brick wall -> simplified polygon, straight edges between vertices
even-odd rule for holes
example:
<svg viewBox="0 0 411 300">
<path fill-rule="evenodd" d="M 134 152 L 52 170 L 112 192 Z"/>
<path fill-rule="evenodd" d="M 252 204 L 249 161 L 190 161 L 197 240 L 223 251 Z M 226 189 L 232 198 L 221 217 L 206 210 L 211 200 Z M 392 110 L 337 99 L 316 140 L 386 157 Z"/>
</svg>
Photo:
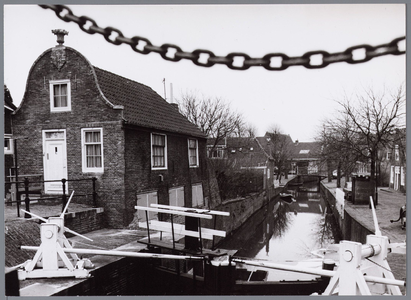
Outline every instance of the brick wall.
<svg viewBox="0 0 411 300">
<path fill-rule="evenodd" d="M 125 189 L 126 223 L 131 223 L 134 217 L 137 194 L 146 192 L 157 191 L 158 203 L 169 205 L 169 189 L 175 187 L 184 187 L 184 191 L 185 207 L 192 207 L 192 192 L 191 188 L 192 184 L 202 183 L 204 197 L 208 197 L 208 191 L 207 170 L 205 158 L 205 140 L 199 139 L 199 168 L 189 168 L 187 141 L 187 136 L 167 133 L 167 159 L 168 157 L 167 169 L 163 170 L 151 170 L 151 133 L 164 133 L 141 128 L 132 128 L 128 127 L 125 131 L 126 143 L 125 158 L 126 164 Z"/>
<path fill-rule="evenodd" d="M 66 62 L 60 70 L 53 64 L 51 49 L 45 51 L 34 63 L 28 77 L 26 92 L 21 107 L 14 117 L 15 135 L 18 139 L 19 174 L 44 174 L 43 159 L 43 142 L 42 131 L 47 130 L 65 129 L 66 135 L 67 169 L 68 179 L 73 180 L 97 177 L 97 205 L 104 208 L 107 226 L 115 228 L 121 228 L 126 226 L 132 221 L 136 203 L 136 194 L 143 191 L 157 190 L 159 203 L 168 204 L 168 190 L 173 187 L 185 186 L 185 206 L 191 206 L 191 184 L 202 183 L 204 196 L 208 197 L 208 186 L 205 156 L 205 139 L 199 139 L 200 168 L 189 168 L 188 163 L 187 136 L 167 133 L 168 170 L 151 170 L 150 129 L 123 127 L 122 109 L 114 109 L 103 99 L 96 83 L 92 67 L 82 55 L 73 49 L 65 48 Z M 82 164 L 81 132 L 82 128 L 103 128 L 103 138 L 104 173 L 83 173 Z M 50 112 L 50 95 L 49 80 L 71 79 L 71 112 Z M 68 193 L 75 189 L 77 194 L 90 193 L 90 188 L 79 182 L 68 182 Z M 78 197 L 75 201 L 92 204 L 92 197 Z"/>
<path fill-rule="evenodd" d="M 105 228 L 106 227 L 104 215 L 104 208 L 95 208 L 78 212 L 68 213 L 65 216 L 64 222 L 65 226 L 79 233 L 85 233 Z M 72 236 L 69 232 L 65 233 L 66 237 L 70 237 Z"/>
<path fill-rule="evenodd" d="M 96 85 L 91 66 L 83 56 L 71 48 L 66 48 L 66 63 L 60 71 L 51 62 L 51 50 L 46 50 L 33 65 L 28 77 L 26 92 L 21 107 L 14 116 L 14 133 L 18 141 L 18 162 L 20 174 L 44 174 L 42 130 L 66 129 L 66 135 L 67 171 L 69 180 L 97 177 L 98 196 L 97 201 L 98 205 L 104 207 L 108 226 L 113 227 L 121 227 L 125 224 L 123 220 L 124 204 L 124 134 L 122 128 L 122 111 L 112 109 L 102 98 Z M 81 128 L 103 128 L 104 173 L 83 173 L 82 169 L 81 134 Z M 71 112 L 50 112 L 50 101 L 49 80 L 57 80 L 60 79 L 71 79 Z M 86 192 L 84 185 L 69 182 L 68 187 L 69 193 L 74 189 L 78 193 L 90 193 L 89 187 Z M 79 201 L 92 205 L 92 197 L 86 197 Z"/>
</svg>

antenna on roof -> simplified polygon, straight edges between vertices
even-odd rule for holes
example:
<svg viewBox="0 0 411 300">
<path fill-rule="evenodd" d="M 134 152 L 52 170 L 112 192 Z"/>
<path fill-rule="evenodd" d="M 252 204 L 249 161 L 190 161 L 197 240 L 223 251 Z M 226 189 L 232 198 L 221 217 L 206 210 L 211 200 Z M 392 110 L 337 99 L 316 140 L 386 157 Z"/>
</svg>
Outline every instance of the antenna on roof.
<svg viewBox="0 0 411 300">
<path fill-rule="evenodd" d="M 164 99 L 166 100 L 167 99 L 166 96 L 166 91 L 165 82 L 165 78 L 163 78 L 164 93 Z"/>
</svg>

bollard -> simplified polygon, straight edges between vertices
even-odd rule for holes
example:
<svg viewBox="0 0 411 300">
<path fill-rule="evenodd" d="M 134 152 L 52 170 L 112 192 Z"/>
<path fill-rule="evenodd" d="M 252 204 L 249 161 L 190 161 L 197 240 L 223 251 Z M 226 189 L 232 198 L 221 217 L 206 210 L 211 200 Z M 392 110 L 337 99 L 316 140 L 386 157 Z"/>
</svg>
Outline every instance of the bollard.
<svg viewBox="0 0 411 300">
<path fill-rule="evenodd" d="M 96 182 L 97 178 L 95 177 L 92 178 L 93 194 L 93 207 L 96 208 L 97 208 L 97 199 L 96 186 Z"/>
<path fill-rule="evenodd" d="M 66 181 L 68 181 L 64 178 L 60 181 L 62 181 L 62 189 L 63 193 L 62 198 L 62 212 L 63 212 L 65 208 L 67 203 L 66 192 L 65 193 L 66 187 Z"/>
<path fill-rule="evenodd" d="M 25 190 L 25 203 L 26 211 L 29 212 L 30 212 L 29 205 L 30 201 L 29 196 L 29 180 L 26 176 L 24 180 Z M 31 218 L 31 215 L 27 213 L 25 213 L 24 218 Z"/>
</svg>

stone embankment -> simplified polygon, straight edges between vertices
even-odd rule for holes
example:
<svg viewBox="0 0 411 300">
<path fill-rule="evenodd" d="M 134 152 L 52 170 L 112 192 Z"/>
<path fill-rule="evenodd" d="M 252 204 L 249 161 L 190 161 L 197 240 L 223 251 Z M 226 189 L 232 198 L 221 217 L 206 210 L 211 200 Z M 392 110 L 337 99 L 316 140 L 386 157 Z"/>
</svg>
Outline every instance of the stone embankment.
<svg viewBox="0 0 411 300">
<path fill-rule="evenodd" d="M 336 201 L 337 188 L 335 180 L 328 182 L 324 179 L 321 184 L 321 192 L 324 198 L 329 204 L 340 226 L 343 239 L 362 243 L 366 243 L 366 236 L 375 233 L 374 222 L 372 212 L 369 205 L 362 205 L 354 204 L 346 199 L 343 204 L 343 214 L 341 214 L 341 204 Z M 406 196 L 405 194 L 392 191 L 387 188 L 378 188 L 378 203 L 375 208 L 376 214 L 378 221 L 378 225 L 382 235 L 387 236 L 391 243 L 400 243 L 406 241 L 406 230 L 401 228 L 400 222 L 391 223 L 390 219 L 398 219 L 401 206 L 406 205 Z M 389 253 L 387 259 L 391 269 L 396 279 L 406 280 L 406 254 L 393 253 Z M 405 288 L 401 287 L 402 294 L 405 294 Z"/>
</svg>

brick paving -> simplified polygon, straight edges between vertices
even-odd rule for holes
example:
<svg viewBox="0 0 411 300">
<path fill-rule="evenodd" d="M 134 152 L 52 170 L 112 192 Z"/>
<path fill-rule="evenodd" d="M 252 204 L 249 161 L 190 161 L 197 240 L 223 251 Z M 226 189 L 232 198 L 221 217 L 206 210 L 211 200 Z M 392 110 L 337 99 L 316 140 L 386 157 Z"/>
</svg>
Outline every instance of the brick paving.
<svg viewBox="0 0 411 300">
<path fill-rule="evenodd" d="M 61 214 L 62 210 L 62 205 L 58 204 L 54 205 L 50 205 L 34 203 L 35 204 L 30 204 L 30 212 L 42 217 L 47 218 L 51 216 L 57 216 Z M 17 207 L 15 204 L 11 206 L 5 205 L 4 208 L 4 222 L 20 219 L 24 219 L 25 212 L 20 211 L 20 217 L 18 217 L 17 211 Z M 92 207 L 87 205 L 74 203 L 69 204 L 68 212 L 76 212 L 83 211 L 88 209 L 92 209 Z M 25 205 L 24 202 L 20 205 L 20 209 L 25 209 Z"/>
</svg>

